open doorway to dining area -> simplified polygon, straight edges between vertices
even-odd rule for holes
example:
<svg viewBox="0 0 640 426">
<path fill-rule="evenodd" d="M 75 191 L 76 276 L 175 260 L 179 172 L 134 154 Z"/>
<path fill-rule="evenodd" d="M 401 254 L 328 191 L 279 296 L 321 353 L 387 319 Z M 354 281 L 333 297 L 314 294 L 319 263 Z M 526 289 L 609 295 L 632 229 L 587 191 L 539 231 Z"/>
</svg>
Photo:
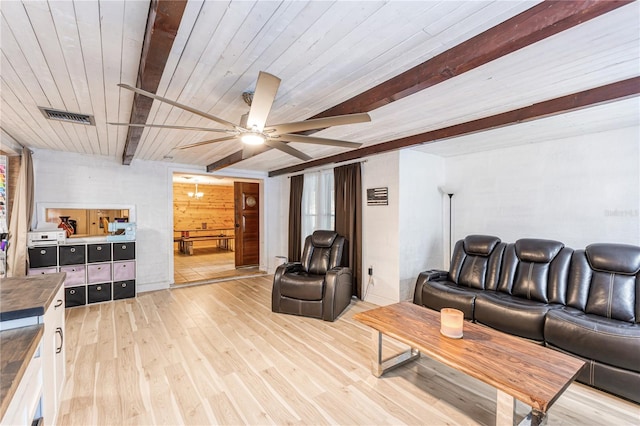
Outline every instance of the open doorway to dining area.
<svg viewBox="0 0 640 426">
<path fill-rule="evenodd" d="M 174 285 L 194 284 L 261 274 L 266 273 L 259 270 L 259 185 L 257 181 L 251 181 L 207 175 L 184 173 L 173 173 L 173 213 Z"/>
</svg>

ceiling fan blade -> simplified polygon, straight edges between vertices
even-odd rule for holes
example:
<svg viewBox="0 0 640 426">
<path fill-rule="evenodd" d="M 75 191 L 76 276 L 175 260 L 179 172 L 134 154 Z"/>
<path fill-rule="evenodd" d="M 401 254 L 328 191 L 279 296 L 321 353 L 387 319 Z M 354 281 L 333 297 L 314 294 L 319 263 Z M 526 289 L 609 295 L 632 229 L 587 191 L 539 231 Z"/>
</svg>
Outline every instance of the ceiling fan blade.
<svg viewBox="0 0 640 426">
<path fill-rule="evenodd" d="M 264 142 L 266 145 L 286 153 L 302 160 L 307 161 L 312 159 L 312 157 L 290 146 L 283 142 L 275 140 L 270 139 Z"/>
<path fill-rule="evenodd" d="M 169 129 L 193 130 L 200 131 L 230 133 L 236 132 L 234 130 L 220 129 L 205 128 L 201 127 L 181 126 L 166 125 L 144 124 L 117 123 L 108 122 L 107 124 L 120 126 L 137 127 L 164 128 Z"/>
<path fill-rule="evenodd" d="M 272 75 L 264 72 L 260 72 L 258 78 L 247 122 L 247 128 L 252 129 L 254 125 L 258 131 L 262 132 L 273 103 L 281 81 L 278 77 Z"/>
<path fill-rule="evenodd" d="M 309 136 L 293 134 L 283 134 L 278 136 L 278 139 L 283 141 L 305 143 L 309 143 L 323 145 L 342 147 L 351 148 L 356 148 L 361 147 L 362 143 L 349 142 L 347 141 Z"/>
<path fill-rule="evenodd" d="M 254 156 L 261 152 L 261 149 L 265 148 L 264 147 L 264 146 L 243 144 L 242 155 L 242 160 L 245 160 Z"/>
<path fill-rule="evenodd" d="M 229 136 L 217 139 L 199 142 L 187 145 L 177 147 L 181 150 L 205 145 L 220 142 L 236 139 L 238 137 L 234 135 L 233 136 Z"/>
<path fill-rule="evenodd" d="M 371 117 L 366 113 L 360 113 L 356 114 L 352 114 L 313 119 L 297 122 L 278 124 L 266 127 L 265 131 L 272 132 L 270 135 L 278 135 L 286 133 L 292 133 L 309 130 L 318 129 L 322 129 L 335 126 L 367 122 L 371 122 Z"/>
<path fill-rule="evenodd" d="M 132 91 L 139 94 L 152 98 L 171 105 L 192 113 L 200 116 L 217 122 L 221 124 L 236 129 L 237 125 L 220 118 L 199 110 L 190 107 L 149 92 L 138 88 L 133 87 L 129 85 L 120 83 L 118 86 Z"/>
</svg>

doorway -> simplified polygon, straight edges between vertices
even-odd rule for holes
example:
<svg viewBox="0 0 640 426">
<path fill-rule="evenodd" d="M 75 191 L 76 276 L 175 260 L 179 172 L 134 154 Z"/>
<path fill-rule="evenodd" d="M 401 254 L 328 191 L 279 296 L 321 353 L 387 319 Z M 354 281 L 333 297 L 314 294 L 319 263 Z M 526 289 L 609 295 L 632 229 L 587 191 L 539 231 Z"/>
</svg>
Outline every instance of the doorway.
<svg viewBox="0 0 640 426">
<path fill-rule="evenodd" d="M 266 273 L 259 270 L 259 229 L 254 234 L 251 226 L 255 218 L 255 225 L 259 226 L 259 185 L 256 181 L 239 180 L 214 176 L 182 173 L 173 173 L 173 215 L 174 282 L 175 286 L 204 283 Z M 238 247 L 243 255 L 247 249 L 252 249 L 254 245 L 255 238 L 255 261 L 244 256 L 237 262 Z M 240 188 L 240 201 L 236 202 L 236 187 Z"/>
</svg>

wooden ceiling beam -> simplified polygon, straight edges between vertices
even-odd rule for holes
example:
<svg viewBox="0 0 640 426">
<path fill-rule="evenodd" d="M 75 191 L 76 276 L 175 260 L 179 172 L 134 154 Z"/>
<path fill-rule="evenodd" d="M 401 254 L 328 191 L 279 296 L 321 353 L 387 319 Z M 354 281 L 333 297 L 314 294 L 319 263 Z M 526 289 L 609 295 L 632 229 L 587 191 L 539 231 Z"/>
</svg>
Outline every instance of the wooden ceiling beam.
<svg viewBox="0 0 640 426">
<path fill-rule="evenodd" d="M 483 118 L 423 133 L 381 143 L 288 167 L 269 172 L 270 177 L 299 172 L 309 168 L 335 163 L 353 160 L 373 155 L 438 141 L 478 132 L 484 131 L 566 113 L 580 109 L 617 101 L 640 95 L 640 76 L 629 79 L 568 95 L 534 104 L 529 106 Z"/>
<path fill-rule="evenodd" d="M 156 93 L 186 6 L 188 0 L 152 0 L 149 12 L 137 78 L 136 87 L 152 93 Z M 135 93 L 129 124 L 146 124 L 147 119 L 153 103 L 153 99 Z M 132 162 L 144 128 L 129 127 L 124 148 L 122 160 L 122 165 L 128 165 Z"/>
<path fill-rule="evenodd" d="M 320 118 L 329 116 L 364 112 L 368 112 L 418 92 L 495 60 L 627 4 L 632 2 L 624 0 L 607 2 L 565 1 L 545 1 L 422 63 L 354 97 L 311 118 Z"/>
<path fill-rule="evenodd" d="M 316 115 L 311 119 L 346 114 L 368 112 L 440 83 L 528 46 L 632 2 L 631 0 L 597 1 L 545 1 L 412 68 L 370 89 Z M 235 163 L 230 157 L 238 158 L 237 152 L 229 156 L 209 165 L 208 170 L 217 170 Z"/>
</svg>

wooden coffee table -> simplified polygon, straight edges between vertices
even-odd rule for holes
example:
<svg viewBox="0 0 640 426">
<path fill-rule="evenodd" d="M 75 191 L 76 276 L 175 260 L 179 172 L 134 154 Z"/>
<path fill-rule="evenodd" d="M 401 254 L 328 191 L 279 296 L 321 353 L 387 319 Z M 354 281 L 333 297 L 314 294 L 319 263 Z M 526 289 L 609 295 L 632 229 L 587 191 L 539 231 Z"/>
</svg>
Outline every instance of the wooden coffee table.
<svg viewBox="0 0 640 426">
<path fill-rule="evenodd" d="M 530 406 L 532 410 L 521 424 L 544 424 L 548 409 L 573 381 L 585 363 L 578 359 L 523 339 L 500 332 L 484 326 L 465 321 L 463 339 L 451 339 L 440 334 L 440 313 L 407 301 L 355 314 L 354 319 L 373 328 L 373 356 L 372 373 L 378 377 L 390 370 L 420 357 L 420 353 L 497 388 L 496 425 L 515 424 L 515 403 L 516 399 Z M 410 346 L 409 350 L 385 360 L 382 359 L 382 334 Z"/>
</svg>

